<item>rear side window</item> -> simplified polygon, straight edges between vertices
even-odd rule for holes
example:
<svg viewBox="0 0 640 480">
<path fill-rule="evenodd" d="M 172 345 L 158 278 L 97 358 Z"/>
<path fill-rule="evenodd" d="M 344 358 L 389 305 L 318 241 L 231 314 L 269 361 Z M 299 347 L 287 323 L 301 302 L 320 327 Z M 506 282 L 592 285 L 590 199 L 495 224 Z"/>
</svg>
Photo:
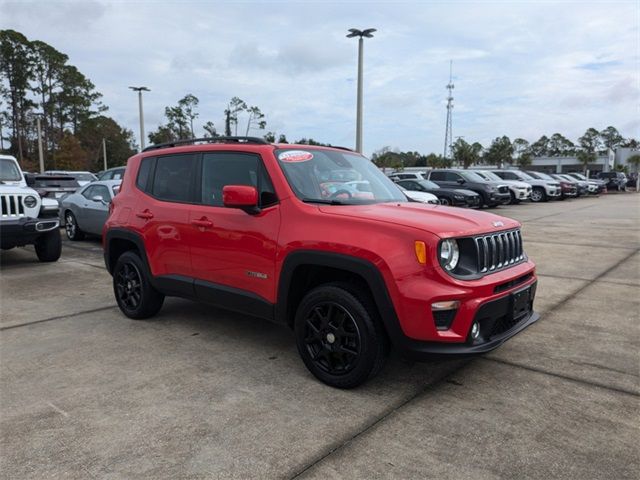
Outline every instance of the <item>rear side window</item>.
<svg viewBox="0 0 640 480">
<path fill-rule="evenodd" d="M 443 181 L 445 178 L 445 172 L 431 172 L 430 176 L 429 177 L 430 180 L 441 181 Z"/>
<path fill-rule="evenodd" d="M 142 191 L 149 192 L 151 187 L 150 182 L 151 174 L 155 161 L 155 157 L 147 157 L 142 160 L 139 168 L 138 175 L 136 180 L 136 184 Z"/>
<path fill-rule="evenodd" d="M 191 177 L 195 160 L 195 155 L 187 154 L 189 155 L 176 155 L 157 157 L 151 194 L 155 197 L 162 200 L 176 202 L 191 202 Z"/>
<path fill-rule="evenodd" d="M 260 206 L 266 206 L 276 203 L 277 199 L 271 182 L 258 156 L 251 154 L 219 152 L 221 153 L 204 153 L 202 161 L 202 171 L 200 192 L 202 205 L 223 206 L 222 192 L 225 185 L 244 185 L 256 187 L 259 193 Z"/>
</svg>

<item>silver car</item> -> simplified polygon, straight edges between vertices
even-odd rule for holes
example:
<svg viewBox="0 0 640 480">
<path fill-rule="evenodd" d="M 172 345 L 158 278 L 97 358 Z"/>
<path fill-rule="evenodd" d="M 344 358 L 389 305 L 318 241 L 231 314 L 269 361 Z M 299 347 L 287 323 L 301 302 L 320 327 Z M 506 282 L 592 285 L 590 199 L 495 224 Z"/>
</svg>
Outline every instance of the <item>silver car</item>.
<svg viewBox="0 0 640 480">
<path fill-rule="evenodd" d="M 101 236 L 103 226 L 107 218 L 110 203 L 119 190 L 121 180 L 110 180 L 106 181 L 97 181 L 86 185 L 75 192 L 67 195 L 60 199 L 60 222 L 64 224 L 67 236 L 71 241 L 80 240 L 87 234 Z"/>
</svg>

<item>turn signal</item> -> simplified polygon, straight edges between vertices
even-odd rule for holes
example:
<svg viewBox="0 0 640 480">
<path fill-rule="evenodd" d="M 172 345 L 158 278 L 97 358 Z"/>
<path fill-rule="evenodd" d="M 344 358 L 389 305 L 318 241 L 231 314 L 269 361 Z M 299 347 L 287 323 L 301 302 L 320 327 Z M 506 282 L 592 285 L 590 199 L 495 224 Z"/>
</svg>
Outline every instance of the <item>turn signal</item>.
<svg viewBox="0 0 640 480">
<path fill-rule="evenodd" d="M 414 245 L 415 247 L 415 252 L 417 260 L 419 263 L 425 265 L 426 263 L 426 246 L 424 242 L 422 241 L 415 241 Z"/>
</svg>

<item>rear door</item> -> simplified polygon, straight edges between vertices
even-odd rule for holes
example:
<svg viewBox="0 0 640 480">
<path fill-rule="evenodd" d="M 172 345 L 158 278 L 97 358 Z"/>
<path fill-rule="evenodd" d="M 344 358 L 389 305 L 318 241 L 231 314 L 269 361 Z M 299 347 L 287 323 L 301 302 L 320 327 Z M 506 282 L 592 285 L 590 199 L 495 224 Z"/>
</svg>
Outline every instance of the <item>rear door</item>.
<svg viewBox="0 0 640 480">
<path fill-rule="evenodd" d="M 240 299 L 245 298 L 248 306 L 257 297 L 270 303 L 275 303 L 275 267 L 277 239 L 280 226 L 280 208 L 270 179 L 259 155 L 251 153 L 233 152 L 204 152 L 201 158 L 197 190 L 198 202 L 190 209 L 188 243 L 191 249 L 191 261 L 196 283 L 196 293 L 201 299 L 216 302 L 220 297 Z M 249 185 L 259 189 L 260 213 L 248 213 L 240 209 L 223 207 L 222 191 L 225 185 Z M 237 310 L 244 309 L 241 304 Z"/>
<path fill-rule="evenodd" d="M 196 154 L 175 154 L 144 158 L 141 163 L 136 181 L 136 187 L 146 194 L 140 195 L 133 212 L 133 223 L 144 238 L 146 252 L 153 275 L 162 277 L 163 285 L 169 291 L 174 287 L 178 289 L 180 294 L 192 294 L 192 272 L 188 239 L 190 227 L 189 220 L 189 212 L 194 202 L 194 183 L 196 163 Z"/>
</svg>

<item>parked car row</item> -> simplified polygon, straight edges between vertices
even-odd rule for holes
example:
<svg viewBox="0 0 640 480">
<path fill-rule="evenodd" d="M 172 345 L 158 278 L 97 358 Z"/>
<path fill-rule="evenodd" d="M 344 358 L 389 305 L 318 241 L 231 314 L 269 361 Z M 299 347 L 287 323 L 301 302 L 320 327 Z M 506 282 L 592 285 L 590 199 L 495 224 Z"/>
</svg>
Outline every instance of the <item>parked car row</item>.
<svg viewBox="0 0 640 480">
<path fill-rule="evenodd" d="M 605 174 L 605 179 L 589 179 L 580 173 L 548 174 L 541 172 L 510 169 L 474 169 L 470 170 L 454 169 L 433 169 L 420 172 L 395 172 L 388 175 L 394 182 L 410 191 L 427 192 L 437 196 L 441 204 L 464 207 L 483 207 L 494 208 L 502 204 L 516 204 L 523 201 L 544 202 L 554 199 L 574 198 L 587 195 L 596 195 L 606 190 L 613 181 L 617 189 L 622 180 L 617 171 Z"/>
</svg>

